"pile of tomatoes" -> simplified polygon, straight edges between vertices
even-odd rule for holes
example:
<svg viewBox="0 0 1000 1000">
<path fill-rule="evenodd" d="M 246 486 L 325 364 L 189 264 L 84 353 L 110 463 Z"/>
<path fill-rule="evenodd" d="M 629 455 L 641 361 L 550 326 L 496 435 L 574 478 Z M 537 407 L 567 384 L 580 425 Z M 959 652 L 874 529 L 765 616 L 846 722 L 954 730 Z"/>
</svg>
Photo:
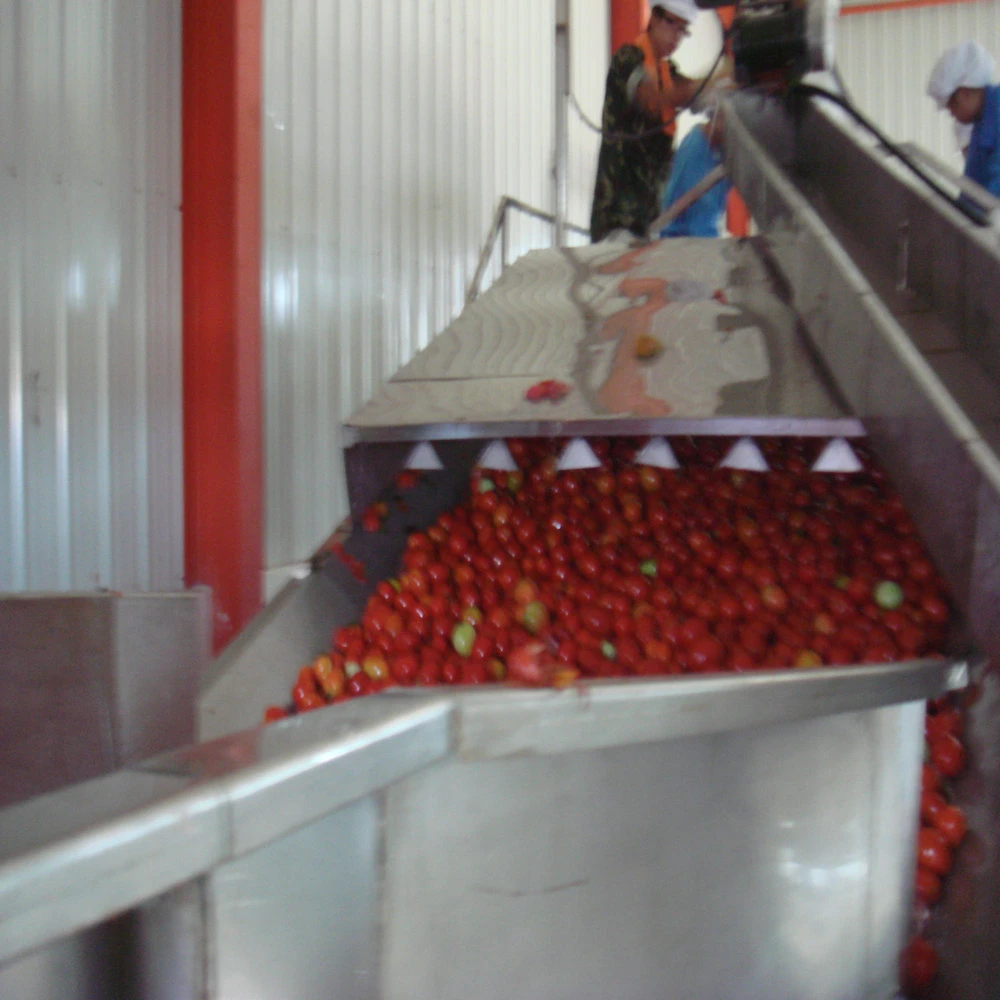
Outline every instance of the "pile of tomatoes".
<svg viewBox="0 0 1000 1000">
<path fill-rule="evenodd" d="M 962 741 L 964 717 L 959 706 L 949 697 L 929 702 L 925 719 L 925 763 L 923 767 L 920 806 L 920 824 L 917 849 L 918 854 L 913 923 L 914 934 L 902 956 L 901 977 L 904 987 L 911 995 L 919 996 L 932 981 L 937 972 L 938 960 L 936 949 L 923 935 L 932 910 L 941 898 L 943 881 L 952 869 L 954 854 L 968 833 L 967 817 L 959 807 L 949 802 L 950 784 L 965 768 L 967 755 Z"/>
<path fill-rule="evenodd" d="M 390 686 L 509 683 L 560 687 L 588 679 L 876 663 L 941 654 L 950 620 L 946 591 L 898 495 L 861 445 L 863 472 L 847 475 L 815 473 L 809 470 L 822 442 L 799 439 L 758 439 L 770 471 L 761 473 L 719 468 L 732 441 L 714 438 L 671 438 L 681 469 L 669 470 L 634 464 L 642 440 L 611 438 L 589 440 L 601 468 L 559 472 L 557 460 L 566 442 L 543 439 L 507 441 L 517 471 L 472 470 L 468 499 L 407 539 L 398 576 L 377 583 L 358 622 L 336 630 L 330 648 L 301 670 L 292 691 L 292 709 L 269 708 L 267 720 L 376 692 Z M 958 711 L 936 702 L 928 713 L 928 744 L 917 891 L 921 907 L 936 903 L 953 851 L 964 836 L 964 816 L 943 798 L 941 780 L 955 775 L 964 762 Z M 918 935 L 904 954 L 905 979 L 916 990 L 928 978 L 928 943 Z"/>
</svg>

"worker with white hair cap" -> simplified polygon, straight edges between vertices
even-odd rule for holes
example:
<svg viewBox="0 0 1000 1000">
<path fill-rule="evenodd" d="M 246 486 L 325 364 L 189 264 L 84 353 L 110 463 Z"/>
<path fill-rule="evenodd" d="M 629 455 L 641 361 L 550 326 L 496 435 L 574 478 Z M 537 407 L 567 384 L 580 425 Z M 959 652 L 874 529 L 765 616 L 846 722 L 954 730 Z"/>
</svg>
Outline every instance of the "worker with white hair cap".
<svg viewBox="0 0 1000 1000">
<path fill-rule="evenodd" d="M 620 230 L 642 237 L 658 214 L 661 189 L 670 165 L 676 114 L 694 95 L 701 82 L 683 78 L 669 59 L 687 34 L 699 10 L 693 0 L 664 0 L 653 5 L 647 28 L 633 43 L 621 46 L 613 55 L 607 77 L 602 122 L 602 137 L 591 217 L 591 237 L 596 242 Z"/>
<path fill-rule="evenodd" d="M 975 41 L 967 41 L 948 49 L 935 64 L 928 81 L 927 94 L 943 109 L 947 109 L 960 125 L 973 126 L 966 153 L 965 175 L 996 196 L 1000 198 L 1000 87 L 994 85 L 996 65 L 990 53 Z"/>
</svg>

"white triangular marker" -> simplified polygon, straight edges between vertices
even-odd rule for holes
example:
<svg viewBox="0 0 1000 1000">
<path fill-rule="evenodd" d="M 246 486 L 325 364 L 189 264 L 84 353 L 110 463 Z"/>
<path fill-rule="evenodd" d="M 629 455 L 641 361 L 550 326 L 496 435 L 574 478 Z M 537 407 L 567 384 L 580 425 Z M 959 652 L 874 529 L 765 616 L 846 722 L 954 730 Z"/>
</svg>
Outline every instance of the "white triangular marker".
<svg viewBox="0 0 1000 1000">
<path fill-rule="evenodd" d="M 764 472 L 768 471 L 769 467 L 761 451 L 752 439 L 747 436 L 738 440 L 720 463 L 719 467 L 745 471 Z"/>
<path fill-rule="evenodd" d="M 652 439 L 635 455 L 634 464 L 670 470 L 679 469 L 680 465 L 669 443 L 663 437 L 657 437 Z"/>
<path fill-rule="evenodd" d="M 406 461 L 405 468 L 410 470 L 433 471 L 442 470 L 443 466 L 434 448 L 427 442 L 421 442 L 414 447 Z"/>
<path fill-rule="evenodd" d="M 557 467 L 558 472 L 589 468 L 598 468 L 602 465 L 587 442 L 582 438 L 574 438 L 568 443 L 559 460 Z"/>
<path fill-rule="evenodd" d="M 827 444 L 812 466 L 812 471 L 826 473 L 854 473 L 863 470 L 863 465 L 847 441 L 843 438 L 835 438 Z"/>
<path fill-rule="evenodd" d="M 496 439 L 489 443 L 484 449 L 477 461 L 477 466 L 487 470 L 510 471 L 516 471 L 518 467 L 503 439 Z"/>
</svg>

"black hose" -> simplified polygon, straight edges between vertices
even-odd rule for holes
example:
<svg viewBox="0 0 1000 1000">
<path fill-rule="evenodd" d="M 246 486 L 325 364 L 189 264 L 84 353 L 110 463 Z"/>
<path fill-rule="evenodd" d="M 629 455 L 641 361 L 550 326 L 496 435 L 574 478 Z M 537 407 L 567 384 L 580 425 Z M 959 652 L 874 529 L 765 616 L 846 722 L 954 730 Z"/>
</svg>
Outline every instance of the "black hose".
<svg viewBox="0 0 1000 1000">
<path fill-rule="evenodd" d="M 989 214 L 988 210 L 966 198 L 956 196 L 947 191 L 880 130 L 875 124 L 867 119 L 847 98 L 812 84 L 798 83 L 793 87 L 791 92 L 797 92 L 826 99 L 840 106 L 876 138 L 885 148 L 902 162 L 931 189 L 974 223 L 984 227 L 989 225 Z"/>
</svg>

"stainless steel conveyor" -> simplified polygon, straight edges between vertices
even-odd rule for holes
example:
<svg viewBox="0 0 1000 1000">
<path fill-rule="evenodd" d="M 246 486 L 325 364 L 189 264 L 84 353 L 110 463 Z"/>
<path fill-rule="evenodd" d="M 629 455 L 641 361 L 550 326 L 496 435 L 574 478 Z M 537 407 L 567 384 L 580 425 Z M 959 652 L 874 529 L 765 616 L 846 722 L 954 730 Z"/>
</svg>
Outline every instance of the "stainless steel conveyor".
<svg viewBox="0 0 1000 1000">
<path fill-rule="evenodd" d="M 215 665 L 201 693 L 201 744 L 0 813 L 0 994 L 39 997 L 57 967 L 87 968 L 61 996 L 106 996 L 118 959 L 97 947 L 70 949 L 112 917 L 126 921 L 130 973 L 140 996 L 233 998 L 653 997 L 890 998 L 896 989 L 896 956 L 908 918 L 925 698 L 973 680 L 983 693 L 970 715 L 973 765 L 959 792 L 984 849 L 958 867 L 963 897 L 946 904 L 944 988 L 949 997 L 985 998 L 998 973 L 995 837 L 997 690 L 986 660 L 998 650 L 1000 483 L 989 400 L 963 396 L 969 365 L 990 386 L 1000 377 L 1000 244 L 928 195 L 852 127 L 813 101 L 794 109 L 748 94 L 737 96 L 726 137 L 726 166 L 760 226 L 761 238 L 745 243 L 655 245 L 623 262 L 624 248 L 544 252 L 517 266 L 349 422 L 346 458 L 354 511 L 380 494 L 417 442 L 433 442 L 444 468 L 415 489 L 410 512 L 392 516 L 384 534 L 346 539 L 348 550 L 364 553 L 372 580 L 392 571 L 409 525 L 455 501 L 482 443 L 502 434 L 731 433 L 866 434 L 906 498 L 965 615 L 956 659 L 819 671 L 592 683 L 571 691 L 497 690 L 388 693 L 261 729 L 252 727 L 266 703 L 284 698 L 299 663 L 326 643 L 331 628 L 357 616 L 366 591 L 328 551 L 317 554 L 313 574 L 288 588 Z M 710 357 L 677 394 L 663 371 L 639 398 L 609 391 L 615 338 L 601 336 L 610 317 L 633 308 L 661 280 L 696 328 L 721 334 L 735 379 L 718 381 Z M 557 375 L 576 390 L 544 418 L 521 402 L 526 384 Z"/>
</svg>

